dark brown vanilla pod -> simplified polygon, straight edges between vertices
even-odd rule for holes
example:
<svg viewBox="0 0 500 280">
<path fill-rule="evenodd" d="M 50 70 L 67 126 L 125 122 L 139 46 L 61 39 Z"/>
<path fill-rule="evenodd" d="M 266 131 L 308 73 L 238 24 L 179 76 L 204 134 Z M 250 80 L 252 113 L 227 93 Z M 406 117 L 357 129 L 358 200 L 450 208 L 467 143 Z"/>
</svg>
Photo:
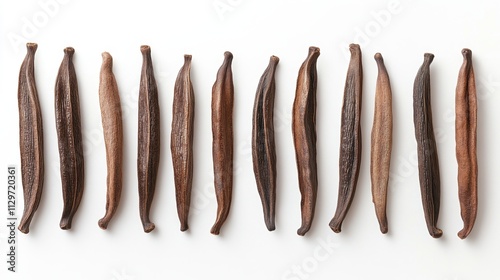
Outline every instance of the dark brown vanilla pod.
<svg viewBox="0 0 500 280">
<path fill-rule="evenodd" d="M 120 200 L 122 188 L 123 143 L 123 132 L 121 108 L 119 93 L 116 80 L 112 70 L 113 66 L 113 61 L 112 56 L 105 51 L 102 55 L 103 60 L 100 73 L 99 96 L 101 115 L 106 151 L 107 173 L 107 185 L 106 208 L 106 212 L 104 217 L 98 221 L 98 225 L 103 229 L 107 228 L 108 224 L 116 212 Z"/>
<path fill-rule="evenodd" d="M 318 58 L 320 54 L 320 49 L 316 47 L 310 47 L 308 55 L 306 59 L 300 67 L 297 80 L 295 100 L 293 104 L 292 119 L 292 128 L 298 173 L 299 187 L 301 194 L 301 210 L 302 222 L 301 226 L 297 231 L 298 235 L 303 236 L 309 231 L 314 217 L 317 194 L 318 183 L 317 172 L 316 149 L 316 130 L 315 126 L 316 118 L 316 103 L 317 71 L 316 66 Z"/>
<path fill-rule="evenodd" d="M 223 224 L 227 218 L 230 208 L 232 195 L 233 173 L 233 114 L 234 90 L 231 63 L 233 58 L 232 53 L 225 51 L 223 65 L 219 68 L 216 79 L 212 89 L 212 122 L 213 144 L 214 184 L 218 207 L 216 221 L 211 230 L 212 234 L 218 235 Z"/>
<path fill-rule="evenodd" d="M 268 66 L 261 77 L 257 88 L 253 111 L 252 134 L 252 147 L 253 167 L 257 185 L 258 192 L 261 199 L 264 215 L 265 223 L 269 231 L 275 230 L 275 214 L 276 192 L 276 157 L 274 131 L 274 124 L 273 120 L 275 92 L 275 74 L 276 68 L 279 62 L 279 58 L 275 56 L 271 56 Z"/>
<path fill-rule="evenodd" d="M 458 166 L 458 186 L 461 215 L 464 224 L 463 228 L 457 235 L 462 239 L 466 238 L 472 230 L 474 225 L 477 213 L 477 180 L 478 176 L 477 157 L 477 101 L 475 79 L 472 61 L 472 52 L 468 49 L 462 49 L 463 63 L 459 72 L 458 80 L 456 90 L 456 155 Z"/>
<path fill-rule="evenodd" d="M 37 49 L 37 43 L 27 43 L 27 54 L 21 66 L 19 75 L 18 88 L 19 126 L 20 153 L 22 181 L 24 200 L 24 211 L 18 229 L 24 233 L 29 233 L 29 227 L 35 213 L 39 205 L 43 191 L 44 173 L 43 125 L 41 112 L 36 85 L 34 70 L 35 53 Z"/>
<path fill-rule="evenodd" d="M 188 220 L 191 197 L 193 174 L 193 143 L 195 98 L 190 76 L 191 64 L 192 55 L 184 55 L 184 65 L 180 70 L 177 77 L 174 88 L 171 135 L 171 151 L 173 164 L 175 184 L 177 209 L 178 214 L 181 226 L 180 230 L 185 232 L 188 228 Z"/>
<path fill-rule="evenodd" d="M 155 227 L 155 224 L 150 221 L 150 210 L 154 196 L 160 156 L 160 114 L 158 98 L 158 91 L 154 73 L 151 55 L 151 50 L 149 46 L 143 45 L 140 49 L 142 54 L 143 60 L 140 83 L 138 107 L 138 157 L 137 164 L 138 180 L 139 200 L 140 216 L 144 231 L 149 234 Z"/>
<path fill-rule="evenodd" d="M 81 201 L 84 189 L 84 162 L 79 100 L 78 86 L 76 74 L 73 62 L 74 49 L 70 47 L 64 49 L 64 57 L 59 69 L 56 81 L 55 90 L 55 104 L 56 124 L 60 161 L 60 169 L 64 203 L 62 217 L 60 223 L 61 229 L 71 229 L 72 221 Z"/>
<path fill-rule="evenodd" d="M 378 68 L 378 74 L 376 86 L 374 117 L 371 135 L 371 157 L 370 168 L 372 188 L 372 196 L 376 214 L 380 227 L 382 233 L 388 233 L 388 225 L 386 211 L 388 186 L 392 145 L 393 118 L 392 109 L 392 94 L 389 76 L 385 66 L 382 54 L 376 53 L 375 58 Z"/>
<path fill-rule="evenodd" d="M 424 61 L 417 74 L 415 79 L 413 96 L 414 118 L 415 133 L 417 145 L 417 150 L 419 166 L 419 176 L 422 200 L 427 227 L 431 237 L 438 238 L 442 236 L 442 230 L 436 227 L 439 214 L 440 200 L 440 178 L 438 156 L 432 121 L 430 77 L 430 65 L 434 58 L 434 54 L 426 53 L 424 56 Z"/>
<path fill-rule="evenodd" d="M 340 155 L 339 162 L 339 182 L 338 201 L 336 211 L 334 216 L 330 223 L 331 229 L 338 234 L 341 230 L 341 227 L 350 207 L 355 194 L 356 187 L 358 179 L 361 159 L 361 128 L 360 124 L 362 97 L 362 82 L 363 78 L 362 63 L 362 55 L 359 44 L 350 44 L 349 48 L 351 53 L 351 57 L 347 73 L 343 101 L 341 121 Z"/>
</svg>

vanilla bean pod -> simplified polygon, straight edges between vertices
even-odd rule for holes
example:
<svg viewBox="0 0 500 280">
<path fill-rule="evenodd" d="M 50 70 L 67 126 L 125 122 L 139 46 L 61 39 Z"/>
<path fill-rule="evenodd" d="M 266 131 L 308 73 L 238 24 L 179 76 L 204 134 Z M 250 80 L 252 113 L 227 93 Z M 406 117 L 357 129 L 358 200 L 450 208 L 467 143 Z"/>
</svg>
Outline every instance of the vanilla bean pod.
<svg viewBox="0 0 500 280">
<path fill-rule="evenodd" d="M 361 159 L 361 128 L 360 124 L 362 95 L 362 82 L 363 78 L 362 63 L 362 55 L 359 44 L 351 44 L 349 47 L 351 53 L 351 57 L 348 69 L 345 86 L 342 110 L 339 168 L 339 180 L 338 201 L 335 214 L 330 223 L 330 227 L 334 232 L 339 233 L 343 222 L 348 212 L 355 194 L 356 187 L 358 179 Z"/>
<path fill-rule="evenodd" d="M 115 77 L 112 70 L 113 66 L 113 61 L 112 57 L 109 53 L 105 52 L 101 54 L 103 59 L 100 75 L 99 96 L 102 122 L 106 151 L 107 173 L 107 185 L 106 208 L 106 212 L 104 217 L 97 222 L 102 229 L 106 229 L 110 221 L 115 214 L 120 201 L 122 186 L 123 144 L 123 131 L 120 98 L 118 88 Z"/>
<path fill-rule="evenodd" d="M 21 166 L 21 170 L 24 201 L 24 211 L 18 229 L 24 233 L 28 233 L 31 222 L 40 202 L 43 190 L 44 174 L 43 128 L 41 110 L 38 98 L 34 70 L 35 53 L 37 49 L 37 43 L 26 43 L 27 53 L 21 67 L 19 75 L 18 88 L 19 124 L 19 131 Z"/>
<path fill-rule="evenodd" d="M 297 234 L 303 236 L 309 231 L 314 217 L 318 186 L 316 152 L 316 130 L 315 126 L 316 118 L 316 106 L 317 70 L 316 68 L 317 60 L 320 54 L 320 49 L 316 47 L 310 47 L 307 58 L 300 67 L 297 80 L 295 100 L 293 104 L 292 119 L 292 128 L 298 173 L 299 188 L 301 193 L 301 210 L 302 222 L 301 227 L 297 230 Z"/>
<path fill-rule="evenodd" d="M 62 217 L 60 223 L 61 229 L 71 229 L 72 221 L 81 201 L 84 189 L 84 166 L 83 143 L 82 138 L 78 87 L 76 74 L 73 62 L 74 49 L 70 47 L 64 49 L 64 57 L 59 69 L 56 81 L 55 90 L 55 103 L 56 125 L 60 158 L 60 169 L 64 203 Z"/>
<path fill-rule="evenodd" d="M 261 77 L 257 88 L 253 112 L 252 137 L 252 147 L 253 167 L 259 194 L 261 199 L 266 227 L 271 231 L 275 229 L 275 214 L 276 192 L 276 156 L 274 134 L 274 123 L 273 119 L 275 92 L 275 73 L 279 58 L 275 56 L 271 56 L 268 66 Z"/>
<path fill-rule="evenodd" d="M 234 55 L 227 51 L 224 54 L 224 61 L 218 71 L 216 80 L 212 89 L 212 120 L 213 150 L 214 184 L 218 207 L 216 221 L 211 230 L 212 234 L 218 235 L 223 224 L 228 216 L 231 204 L 233 177 L 233 114 L 234 90 L 231 63 Z"/>
<path fill-rule="evenodd" d="M 192 55 L 184 55 L 184 64 L 179 72 L 175 83 L 172 115 L 171 138 L 171 151 L 173 164 L 175 184 L 177 209 L 178 214 L 181 225 L 180 231 L 184 231 L 188 229 L 188 220 L 191 197 L 193 174 L 193 148 L 194 114 L 195 98 L 190 76 L 191 64 Z"/>
<path fill-rule="evenodd" d="M 372 196 L 376 214 L 380 227 L 381 233 L 387 233 L 388 229 L 388 225 L 386 211 L 389 176 L 392 145 L 392 129 L 393 125 L 392 104 L 392 94 L 389 76 L 385 66 L 382 54 L 378 53 L 374 56 L 378 67 L 378 74 L 376 87 L 375 100 L 374 118 L 371 137 L 371 157 L 370 168 L 372 188 Z"/>
<path fill-rule="evenodd" d="M 458 187 L 461 215 L 464 224 L 462 229 L 457 235 L 462 239 L 466 238 L 472 230 L 474 225 L 477 213 L 477 182 L 478 178 L 477 153 L 477 101 L 475 81 L 475 77 L 472 62 L 472 52 L 468 49 L 462 49 L 463 63 L 459 72 L 458 80 L 456 90 L 456 155 L 458 166 Z"/>
<path fill-rule="evenodd" d="M 140 48 L 142 55 L 143 61 L 141 74 L 138 107 L 138 152 L 137 165 L 138 179 L 139 201 L 140 216 L 144 231 L 148 233 L 155 229 L 155 224 L 150 221 L 150 211 L 155 191 L 160 155 L 160 112 L 158 98 L 158 92 L 151 56 L 151 50 L 149 46 L 144 45 Z"/>
<path fill-rule="evenodd" d="M 430 65 L 434 58 L 434 54 L 426 53 L 424 56 L 424 61 L 417 74 L 415 79 L 413 93 L 414 121 L 417 148 L 419 171 L 419 176 L 423 208 L 428 230 L 432 237 L 437 238 L 442 237 L 442 230 L 437 227 L 437 222 L 439 214 L 440 202 L 440 176 L 437 149 L 433 128 L 431 102 Z"/>
</svg>

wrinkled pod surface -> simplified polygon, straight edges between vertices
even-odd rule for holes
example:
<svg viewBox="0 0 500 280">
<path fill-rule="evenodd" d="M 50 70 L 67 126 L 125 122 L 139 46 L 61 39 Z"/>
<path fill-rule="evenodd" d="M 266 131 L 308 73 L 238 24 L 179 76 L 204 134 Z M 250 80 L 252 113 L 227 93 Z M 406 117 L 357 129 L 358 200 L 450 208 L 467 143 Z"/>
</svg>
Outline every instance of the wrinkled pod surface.
<svg viewBox="0 0 500 280">
<path fill-rule="evenodd" d="M 112 56 L 105 51 L 102 55 L 102 64 L 100 73 L 99 98 L 103 131 L 106 150 L 107 174 L 107 183 L 106 210 L 105 216 L 97 222 L 99 227 L 103 229 L 107 228 L 110 221 L 115 214 L 120 201 L 122 186 L 123 145 L 123 129 L 120 100 L 118 88 L 116 80 L 112 70 L 113 66 L 113 61 Z"/>
<path fill-rule="evenodd" d="M 334 216 L 330 222 L 330 227 L 334 232 L 339 233 L 343 222 L 348 212 L 355 194 L 359 173 L 361 158 L 361 128 L 360 124 L 362 97 L 362 82 L 363 78 L 362 61 L 362 55 L 359 44 L 351 44 L 349 47 L 351 53 L 351 57 L 347 73 L 344 92 L 341 120 L 339 163 L 339 180 L 338 199 L 336 211 Z"/>
<path fill-rule="evenodd" d="M 226 51 L 224 54 L 224 61 L 218 71 L 215 83 L 212 88 L 212 117 L 213 151 L 214 182 L 217 204 L 217 211 L 216 220 L 211 230 L 211 234 L 218 235 L 222 226 L 226 220 L 228 216 L 231 204 L 233 179 L 233 114 L 234 90 L 231 63 L 233 58 L 232 53 Z"/>
<path fill-rule="evenodd" d="M 24 211 L 18 229 L 24 233 L 29 233 L 29 227 L 40 202 L 43 190 L 44 170 L 43 128 L 41 110 L 38 98 L 34 71 L 35 71 L 34 63 L 37 47 L 37 43 L 27 43 L 27 52 L 19 73 L 18 88 L 19 130 L 21 167 L 22 182 L 24 201 Z"/>
<path fill-rule="evenodd" d="M 308 56 L 299 69 L 296 88 L 296 93 L 292 113 L 292 130 L 296 156 L 296 161 L 298 172 L 299 187 L 301 195 L 301 218 L 302 222 L 301 226 L 297 231 L 298 235 L 303 236 L 310 230 L 314 216 L 317 194 L 318 185 L 316 151 L 316 130 L 315 126 L 316 118 L 316 106 L 317 70 L 316 68 L 317 60 L 320 54 L 320 48 L 310 46 Z"/>
<path fill-rule="evenodd" d="M 252 149 L 253 167 L 257 185 L 258 192 L 261 199 L 266 227 L 270 231 L 275 230 L 275 214 L 276 192 L 276 158 L 273 115 L 274 111 L 275 87 L 275 72 L 280 59 L 275 56 L 271 56 L 268 66 L 262 75 L 259 82 L 256 93 L 253 111 L 252 134 Z"/>
<path fill-rule="evenodd" d="M 179 72 L 175 83 L 172 115 L 171 138 L 171 150 L 173 165 L 175 186 L 177 209 L 179 219 L 181 225 L 180 230 L 185 232 L 188 228 L 188 220 L 191 197 L 193 174 L 193 143 L 195 98 L 190 75 L 192 55 L 184 55 L 184 64 Z"/>
<path fill-rule="evenodd" d="M 442 230 L 437 227 L 437 222 L 439 214 L 440 202 L 440 175 L 437 150 L 432 120 L 430 77 L 430 65 L 433 61 L 434 55 L 427 52 L 424 56 L 424 61 L 417 73 L 414 84 L 413 95 L 414 118 L 415 134 L 417 145 L 419 176 L 421 195 L 425 218 L 429 234 L 436 239 L 442 236 Z"/>
<path fill-rule="evenodd" d="M 381 233 L 388 233 L 388 225 L 386 211 L 388 186 L 392 145 L 393 114 L 392 113 L 392 94 L 389 76 L 385 66 L 382 54 L 376 53 L 375 58 L 378 68 L 378 74 L 376 86 L 374 116 L 373 125 L 371 135 L 371 154 L 370 169 L 372 189 L 372 197 Z"/>
<path fill-rule="evenodd" d="M 472 230 L 477 216 L 477 183 L 478 177 L 477 154 L 477 101 L 475 81 L 475 77 L 472 62 L 472 52 L 468 49 L 462 49 L 463 63 L 460 69 L 458 79 L 456 90 L 456 155 L 458 166 L 458 189 L 461 212 L 461 216 L 463 221 L 463 229 L 458 232 L 458 236 L 462 239 L 466 238 Z"/>
<path fill-rule="evenodd" d="M 72 221 L 74 216 L 77 211 L 81 201 L 84 189 L 84 162 L 79 99 L 77 78 L 73 62 L 74 49 L 69 47 L 64 50 L 64 57 L 59 69 L 56 81 L 55 90 L 55 104 L 56 124 L 60 161 L 60 169 L 64 203 L 62 217 L 60 223 L 61 229 L 70 229 L 72 225 Z"/>
<path fill-rule="evenodd" d="M 144 231 L 148 233 L 155 229 L 155 224 L 150 221 L 150 211 L 155 191 L 160 155 L 160 112 L 158 100 L 158 91 L 156 83 L 151 55 L 151 50 L 149 46 L 144 45 L 140 48 L 142 55 L 143 61 L 140 82 L 138 108 L 138 153 L 137 164 L 140 217 Z"/>
</svg>

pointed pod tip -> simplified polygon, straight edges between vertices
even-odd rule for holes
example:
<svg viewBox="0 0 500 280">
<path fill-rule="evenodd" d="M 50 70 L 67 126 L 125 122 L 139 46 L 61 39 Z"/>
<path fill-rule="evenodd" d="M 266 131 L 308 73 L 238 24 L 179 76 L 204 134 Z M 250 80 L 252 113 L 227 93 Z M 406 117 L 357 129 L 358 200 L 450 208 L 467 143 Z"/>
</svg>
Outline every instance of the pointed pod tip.
<svg viewBox="0 0 500 280">
<path fill-rule="evenodd" d="M 149 233 L 155 229 L 155 224 L 150 222 L 143 224 L 143 228 L 145 233 Z"/>
<path fill-rule="evenodd" d="M 105 58 L 111 57 L 110 53 L 105 51 L 106 52 L 102 52 L 102 57 Z"/>
<path fill-rule="evenodd" d="M 225 51 L 224 54 L 225 58 L 228 59 L 232 59 L 233 58 L 233 54 L 229 51 Z"/>
<path fill-rule="evenodd" d="M 305 235 L 310 229 L 310 224 L 304 224 L 297 230 L 297 234 L 300 236 L 305 236 Z"/>
<path fill-rule="evenodd" d="M 459 238 L 463 240 L 464 239 L 469 235 L 470 231 L 471 230 L 468 230 L 464 228 L 465 229 L 460 230 L 457 235 L 458 235 Z"/>
<path fill-rule="evenodd" d="M 351 43 L 350 45 L 349 43 L 349 48 L 351 51 L 356 50 L 360 50 L 360 45 L 355 43 Z"/>
<path fill-rule="evenodd" d="M 28 50 L 29 51 L 33 51 L 33 52 L 37 50 L 38 45 L 37 43 L 29 42 L 26 45 L 26 46 Z"/>
<path fill-rule="evenodd" d="M 220 227 L 217 227 L 214 225 L 211 230 L 210 233 L 214 235 L 219 235 L 220 233 Z"/>
<path fill-rule="evenodd" d="M 146 54 L 150 54 L 151 50 L 150 46 L 148 45 L 141 45 L 140 49 L 141 53 Z"/>
<path fill-rule="evenodd" d="M 310 45 L 309 50 L 310 55 L 311 53 L 315 53 L 320 54 L 320 49 L 319 47 L 311 46 Z"/>
<path fill-rule="evenodd" d="M 466 48 L 463 48 L 461 52 L 465 60 L 466 59 L 470 59 L 472 55 L 472 51 L 470 49 Z"/>
<path fill-rule="evenodd" d="M 98 222 L 98 225 L 101 229 L 106 230 L 108 226 L 108 222 L 110 221 L 108 221 L 103 218 L 104 219 L 100 219 Z"/>
<path fill-rule="evenodd" d="M 183 223 L 182 225 L 181 223 L 180 231 L 183 232 L 187 231 L 189 229 L 188 225 Z"/>
<path fill-rule="evenodd" d="M 110 53 L 106 52 L 103 52 L 102 55 L 103 62 L 112 62 L 112 55 L 111 57 Z"/>
<path fill-rule="evenodd" d="M 388 229 L 387 225 L 380 225 L 380 230 L 382 234 L 386 234 L 388 233 Z"/>
<path fill-rule="evenodd" d="M 269 231 L 274 231 L 276 228 L 275 224 L 274 219 L 265 219 L 265 223 L 268 230 Z"/>
<path fill-rule="evenodd" d="M 424 53 L 424 61 L 430 63 L 432 62 L 434 58 L 434 54 L 430 53 Z"/>
<path fill-rule="evenodd" d="M 279 62 L 279 57 L 272 55 L 270 58 L 270 62 L 275 63 L 273 64 L 278 64 Z"/>
<path fill-rule="evenodd" d="M 63 218 L 60 222 L 60 228 L 63 230 L 67 230 L 71 229 L 71 220 L 67 218 Z"/>
<path fill-rule="evenodd" d="M 360 50 L 360 45 L 358 44 L 352 43 L 349 45 L 349 49 L 352 55 L 353 54 L 360 53 L 361 49 Z"/>
<path fill-rule="evenodd" d="M 331 221 L 329 225 L 333 232 L 334 231 L 336 233 L 340 233 L 341 231 L 341 225 L 343 224 L 339 223 L 335 223 L 334 221 Z"/>
<path fill-rule="evenodd" d="M 68 55 L 73 55 L 75 51 L 76 50 L 72 47 L 67 47 L 64 49 L 64 53 Z"/>
<path fill-rule="evenodd" d="M 434 228 L 430 234 L 433 238 L 440 238 L 442 236 L 443 232 L 442 230 L 438 228 Z"/>
<path fill-rule="evenodd" d="M 21 224 L 20 226 L 19 224 L 18 230 L 23 233 L 26 234 L 30 233 L 29 232 L 29 226 L 28 226 Z"/>
</svg>

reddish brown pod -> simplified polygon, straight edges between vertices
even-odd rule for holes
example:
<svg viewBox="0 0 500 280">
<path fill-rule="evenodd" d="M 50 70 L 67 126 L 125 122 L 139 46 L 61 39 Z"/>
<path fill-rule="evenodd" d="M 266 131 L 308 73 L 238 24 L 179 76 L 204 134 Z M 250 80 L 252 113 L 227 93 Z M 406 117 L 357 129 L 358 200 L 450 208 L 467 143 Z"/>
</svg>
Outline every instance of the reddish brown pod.
<svg viewBox="0 0 500 280">
<path fill-rule="evenodd" d="M 299 187 L 301 195 L 301 214 L 302 222 L 301 226 L 297 231 L 298 235 L 303 236 L 310 230 L 314 216 L 317 196 L 318 182 L 317 174 L 316 145 L 316 108 L 317 70 L 316 68 L 317 60 L 320 54 L 320 49 L 316 47 L 310 47 L 308 55 L 306 59 L 300 67 L 298 74 L 295 99 L 293 104 L 292 119 L 292 129 L 295 149 L 298 174 Z"/>
<path fill-rule="evenodd" d="M 107 185 L 106 208 L 106 212 L 104 217 L 98 221 L 98 225 L 103 229 L 107 228 L 110 221 L 116 212 L 120 201 L 122 186 L 123 145 L 123 130 L 121 108 L 119 93 L 117 83 L 113 71 L 113 61 L 112 56 L 105 51 L 102 55 L 102 64 L 100 73 L 99 96 L 102 124 L 106 151 L 107 173 Z"/>
<path fill-rule="evenodd" d="M 24 210 L 18 229 L 24 233 L 29 233 L 29 227 L 40 202 L 43 190 L 44 174 L 44 158 L 43 129 L 42 118 L 35 78 L 35 69 L 34 64 L 37 47 L 37 43 L 26 43 L 27 53 L 20 70 L 18 84 L 19 129 L 21 168 L 22 184 L 23 188 Z"/>
<path fill-rule="evenodd" d="M 371 135 L 371 154 L 370 169 L 372 189 L 372 196 L 376 214 L 379 224 L 381 233 L 388 233 L 388 226 L 386 210 L 389 176 L 392 146 L 393 119 L 392 108 L 392 94 L 389 76 L 385 66 L 382 54 L 378 53 L 374 55 L 378 68 L 378 74 L 376 86 L 374 117 Z"/>
<path fill-rule="evenodd" d="M 469 235 L 473 228 L 477 214 L 477 183 L 478 177 L 477 154 L 477 99 L 475 81 L 475 77 L 472 62 L 472 51 L 468 49 L 462 49 L 463 63 L 459 72 L 456 90 L 456 120 L 455 124 L 456 132 L 456 155 L 458 166 L 458 187 L 461 215 L 464 224 L 463 229 L 457 234 L 461 239 L 465 239 Z"/>
<path fill-rule="evenodd" d="M 224 54 L 224 61 L 218 71 L 215 83 L 212 88 L 212 116 L 213 154 L 214 182 L 217 204 L 217 215 L 216 220 L 211 230 L 211 234 L 218 235 L 222 226 L 226 220 L 228 216 L 231 204 L 233 181 L 233 117 L 234 95 L 234 89 L 231 64 L 233 57 L 232 53 L 226 51 Z"/>
<path fill-rule="evenodd" d="M 178 214 L 181 225 L 180 230 L 185 232 L 188 228 L 188 222 L 193 176 L 193 144 L 194 122 L 194 114 L 195 98 L 190 74 L 192 55 L 184 55 L 184 64 L 180 70 L 175 83 L 172 115 L 171 138 L 171 151 L 173 164 L 175 184 L 177 209 Z"/>
<path fill-rule="evenodd" d="M 275 230 L 275 215 L 276 193 L 276 156 L 274 132 L 274 117 L 275 81 L 275 74 L 279 59 L 277 56 L 271 56 L 268 66 L 262 75 L 259 82 L 256 93 L 253 112 L 252 133 L 252 147 L 253 167 L 257 185 L 258 192 L 261 199 L 264 215 L 265 224 L 269 231 Z"/>
</svg>

